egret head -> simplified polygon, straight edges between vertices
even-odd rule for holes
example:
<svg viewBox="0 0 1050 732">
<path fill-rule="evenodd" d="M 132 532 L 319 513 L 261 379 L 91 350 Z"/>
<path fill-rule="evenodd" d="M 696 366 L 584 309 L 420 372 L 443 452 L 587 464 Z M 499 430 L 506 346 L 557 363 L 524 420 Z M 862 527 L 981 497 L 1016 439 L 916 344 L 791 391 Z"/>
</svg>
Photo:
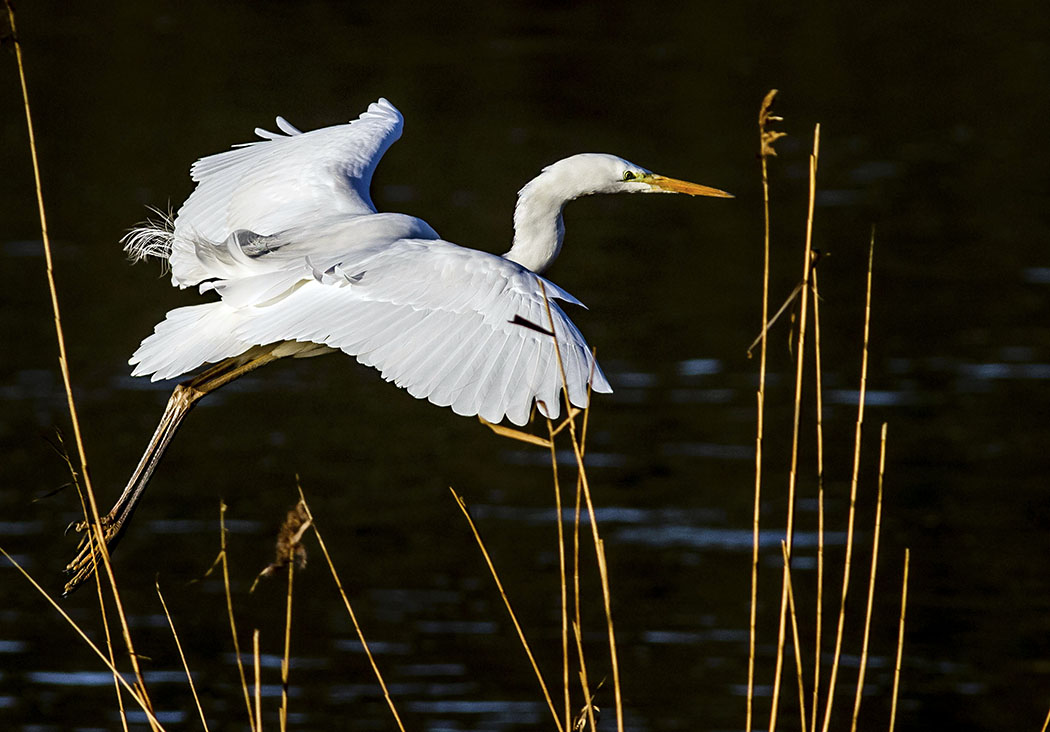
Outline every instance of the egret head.
<svg viewBox="0 0 1050 732">
<path fill-rule="evenodd" d="M 659 175 L 614 155 L 594 153 L 583 153 L 566 158 L 544 168 L 542 173 L 520 189 L 514 215 L 515 234 L 513 247 L 503 256 L 535 272 L 541 272 L 558 256 L 564 233 L 562 210 L 567 201 L 592 194 L 627 193 L 674 193 L 731 198 L 730 194 L 714 188 Z"/>
<path fill-rule="evenodd" d="M 566 199 L 597 193 L 679 193 L 694 195 L 731 198 L 731 194 L 711 187 L 663 176 L 616 156 L 602 153 L 582 153 L 564 159 L 545 168 L 543 177 L 557 183 Z"/>
</svg>

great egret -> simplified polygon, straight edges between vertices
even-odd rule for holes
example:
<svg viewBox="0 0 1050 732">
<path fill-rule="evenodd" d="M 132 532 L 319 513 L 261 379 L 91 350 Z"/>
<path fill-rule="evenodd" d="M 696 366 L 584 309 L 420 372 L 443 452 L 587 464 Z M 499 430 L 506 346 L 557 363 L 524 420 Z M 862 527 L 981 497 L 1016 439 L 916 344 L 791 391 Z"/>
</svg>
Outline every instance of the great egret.
<svg viewBox="0 0 1050 732">
<path fill-rule="evenodd" d="M 610 154 L 578 154 L 550 165 L 520 190 L 515 210 L 513 246 L 502 257 L 442 241 L 428 223 L 408 215 L 376 212 L 369 193 L 372 175 L 382 155 L 402 133 L 403 117 L 391 103 L 381 98 L 353 122 L 304 133 L 277 117 L 278 133 L 257 129 L 260 140 L 196 161 L 190 172 L 197 185 L 172 224 L 135 229 L 124 241 L 132 260 L 153 256 L 168 262 L 173 286 L 217 293 L 218 301 L 172 310 L 132 355 L 133 374 L 157 380 L 177 377 L 210 363 L 203 372 L 176 386 L 150 443 L 124 491 L 103 521 L 107 545 L 119 539 L 153 472 L 184 417 L 200 398 L 242 375 L 278 358 L 314 356 L 339 350 L 352 355 L 416 397 L 492 422 L 526 423 L 534 402 L 543 415 L 558 417 L 562 384 L 551 331 L 559 343 L 569 403 L 584 408 L 589 391 L 612 391 L 583 337 L 553 299 L 581 305 L 573 296 L 538 275 L 557 258 L 564 235 L 562 208 L 568 201 L 591 193 L 664 192 L 730 197 L 717 189 L 664 177 Z M 68 566 L 67 595 L 94 572 L 95 558 L 86 536 L 78 555 Z"/>
</svg>

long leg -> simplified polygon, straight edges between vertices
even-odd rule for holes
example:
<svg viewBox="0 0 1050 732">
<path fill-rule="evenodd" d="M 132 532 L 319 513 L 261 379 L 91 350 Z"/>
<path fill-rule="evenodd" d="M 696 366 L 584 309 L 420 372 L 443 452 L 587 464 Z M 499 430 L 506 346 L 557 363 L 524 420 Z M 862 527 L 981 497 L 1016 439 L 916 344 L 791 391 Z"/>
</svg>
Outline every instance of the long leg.
<svg viewBox="0 0 1050 732">
<path fill-rule="evenodd" d="M 244 354 L 223 361 L 175 387 L 153 437 L 124 490 L 108 514 L 101 517 L 102 531 L 107 547 L 113 548 L 123 533 L 156 468 L 186 415 L 199 400 L 209 393 L 245 374 L 284 355 L 279 344 L 254 348 Z M 76 556 L 65 568 L 70 577 L 62 593 L 67 596 L 93 575 L 100 560 L 100 550 L 94 538 L 85 533 Z M 74 526 L 77 531 L 88 529 L 88 522 L 80 522 Z"/>
</svg>

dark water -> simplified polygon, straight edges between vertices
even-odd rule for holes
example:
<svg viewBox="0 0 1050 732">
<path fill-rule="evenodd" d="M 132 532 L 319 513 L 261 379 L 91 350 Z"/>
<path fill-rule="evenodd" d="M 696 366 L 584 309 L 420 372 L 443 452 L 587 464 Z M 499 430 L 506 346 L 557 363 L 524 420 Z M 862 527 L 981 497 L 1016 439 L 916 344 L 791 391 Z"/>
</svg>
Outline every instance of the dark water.
<svg viewBox="0 0 1050 732">
<path fill-rule="evenodd" d="M 805 10 L 762 4 L 514 4 L 268 3 L 99 4 L 21 3 L 20 15 L 72 371 L 94 480 L 108 504 L 136 461 L 171 386 L 130 379 L 125 359 L 166 310 L 196 298 L 170 289 L 150 266 L 127 267 L 116 240 L 152 206 L 178 205 L 191 190 L 187 165 L 283 115 L 304 128 L 344 121 L 384 94 L 406 114 L 406 133 L 378 169 L 374 196 L 380 208 L 420 215 L 451 241 L 504 252 L 515 191 L 543 165 L 578 150 L 612 151 L 649 168 L 736 192 L 732 202 L 662 196 L 580 200 L 567 209 L 567 247 L 550 275 L 591 307 L 573 315 L 603 360 L 617 393 L 597 400 L 589 431 L 590 474 L 609 557 L 627 718 L 631 730 L 730 730 L 744 727 L 756 364 L 744 357 L 760 315 L 761 211 L 754 121 L 761 96 L 777 86 L 787 137 L 774 164 L 774 300 L 781 300 L 798 279 L 811 127 L 823 123 L 815 245 L 831 255 L 820 264 L 827 454 L 829 599 L 839 588 L 855 416 L 867 241 L 877 226 L 870 365 L 855 569 L 836 727 L 847 722 L 856 676 L 873 515 L 879 425 L 890 424 L 880 572 L 862 721 L 881 729 L 888 719 L 903 550 L 913 552 L 898 729 L 1039 730 L 1050 702 L 1050 519 L 1048 157 L 1045 148 L 1050 52 L 1048 14 L 1040 3 L 817 5 Z M 152 585 L 159 573 L 213 730 L 246 727 L 219 579 L 201 577 L 218 551 L 218 499 L 229 504 L 231 562 L 243 644 L 254 626 L 261 630 L 268 728 L 275 730 L 285 587 L 275 580 L 247 595 L 252 576 L 272 559 L 272 537 L 301 480 L 408 728 L 420 730 L 534 728 L 551 724 L 533 677 L 448 485 L 465 495 L 548 677 L 557 679 L 559 636 L 555 517 L 547 454 L 496 438 L 474 422 L 412 399 L 345 357 L 273 365 L 205 402 L 180 434 L 116 558 L 123 595 L 158 710 L 169 729 L 195 727 L 195 712 Z M 0 264 L 4 285 L 0 324 L 0 543 L 54 592 L 75 541 L 60 534 L 80 509 L 72 492 L 33 502 L 68 479 L 46 439 L 69 427 L 56 359 L 13 54 L 6 53 L 0 102 Z M 22 579 L 4 567 L 0 608 L 0 719 L 5 729 L 119 729 L 111 677 Z M 316 549 L 297 583 L 290 698 L 295 729 L 392 729 L 392 722 Z M 758 726 L 767 719 L 776 631 L 794 366 L 785 323 L 771 337 L 759 652 Z M 812 383 L 807 381 L 795 578 L 806 666 L 812 663 L 816 503 Z M 588 564 L 584 626 L 592 680 L 608 676 L 600 595 Z M 63 603 L 73 617 L 101 637 L 91 590 Z M 786 676 L 780 727 L 797 728 L 794 676 Z M 599 693 L 603 728 L 613 728 L 610 684 Z"/>
</svg>

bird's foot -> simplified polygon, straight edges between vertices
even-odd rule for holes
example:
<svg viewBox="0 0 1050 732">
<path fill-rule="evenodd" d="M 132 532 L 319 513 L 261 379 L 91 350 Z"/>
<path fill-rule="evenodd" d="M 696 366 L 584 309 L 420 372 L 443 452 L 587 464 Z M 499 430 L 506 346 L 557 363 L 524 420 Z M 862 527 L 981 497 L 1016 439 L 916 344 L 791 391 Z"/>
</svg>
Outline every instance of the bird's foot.
<svg viewBox="0 0 1050 732">
<path fill-rule="evenodd" d="M 67 575 L 71 575 L 63 590 L 63 596 L 68 596 L 95 573 L 97 566 L 103 562 L 101 550 L 97 537 L 90 529 L 90 524 L 86 520 L 70 523 L 65 532 L 72 530 L 78 533 L 83 533 L 76 555 L 64 570 Z M 111 515 L 101 517 L 102 534 L 105 542 L 108 547 L 119 532 L 119 525 Z"/>
</svg>

